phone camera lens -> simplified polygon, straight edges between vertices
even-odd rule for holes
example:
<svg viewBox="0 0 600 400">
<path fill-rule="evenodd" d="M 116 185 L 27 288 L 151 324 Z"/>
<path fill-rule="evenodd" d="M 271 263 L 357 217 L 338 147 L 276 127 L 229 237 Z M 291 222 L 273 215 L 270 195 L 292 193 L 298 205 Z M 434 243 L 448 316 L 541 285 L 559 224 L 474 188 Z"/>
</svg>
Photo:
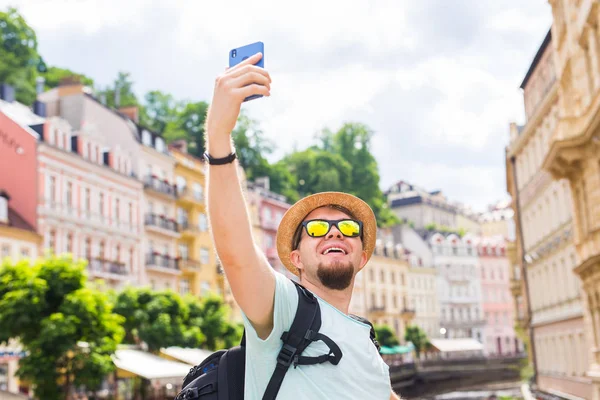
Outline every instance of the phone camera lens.
<svg viewBox="0 0 600 400">
<path fill-rule="evenodd" d="M 237 51 L 236 50 L 232 50 L 232 58 L 235 58 L 237 54 Z"/>
</svg>

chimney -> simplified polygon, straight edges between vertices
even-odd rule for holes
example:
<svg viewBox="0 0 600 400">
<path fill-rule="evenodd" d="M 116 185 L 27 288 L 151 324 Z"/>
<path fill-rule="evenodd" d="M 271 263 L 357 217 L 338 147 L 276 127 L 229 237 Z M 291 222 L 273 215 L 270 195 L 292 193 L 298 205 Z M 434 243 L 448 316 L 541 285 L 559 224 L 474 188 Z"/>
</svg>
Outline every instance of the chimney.
<svg viewBox="0 0 600 400">
<path fill-rule="evenodd" d="M 8 202 L 10 199 L 9 195 L 4 191 L 0 189 L 0 224 L 7 224 L 9 223 L 8 216 Z"/>
<path fill-rule="evenodd" d="M 1 99 L 9 103 L 11 103 L 15 101 L 15 91 L 13 87 L 10 85 L 5 83 L 0 85 L 0 99 Z"/>
<path fill-rule="evenodd" d="M 114 105 L 117 110 L 120 106 L 120 89 L 117 85 L 115 88 L 114 99 Z"/>
<path fill-rule="evenodd" d="M 175 149 L 183 153 L 187 153 L 187 147 L 188 145 L 186 140 L 184 139 L 178 139 L 180 140 L 173 141 L 170 146 L 170 147 Z"/>
<path fill-rule="evenodd" d="M 138 106 L 130 106 L 128 107 L 123 107 L 118 109 L 119 112 L 132 120 L 136 123 L 139 123 L 139 110 Z"/>
<path fill-rule="evenodd" d="M 45 78 L 40 76 L 39 75 L 36 79 L 36 94 L 38 94 L 38 95 L 44 92 L 45 84 Z"/>
</svg>

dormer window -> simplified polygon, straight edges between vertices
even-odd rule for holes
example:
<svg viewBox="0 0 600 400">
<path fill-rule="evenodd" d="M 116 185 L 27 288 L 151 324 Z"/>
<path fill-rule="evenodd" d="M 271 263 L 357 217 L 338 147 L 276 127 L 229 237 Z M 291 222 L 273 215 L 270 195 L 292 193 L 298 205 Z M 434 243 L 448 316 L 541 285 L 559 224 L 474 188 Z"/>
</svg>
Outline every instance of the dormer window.
<svg viewBox="0 0 600 400">
<path fill-rule="evenodd" d="M 8 202 L 10 198 L 6 192 L 0 190 L 0 224 L 8 224 Z"/>
<path fill-rule="evenodd" d="M 152 140 L 150 132 L 146 131 L 148 130 L 143 130 L 142 133 L 142 143 L 147 146 L 152 146 Z"/>
<path fill-rule="evenodd" d="M 159 138 L 156 138 L 155 142 L 156 146 L 156 150 L 163 153 L 165 148 L 163 139 Z"/>
</svg>

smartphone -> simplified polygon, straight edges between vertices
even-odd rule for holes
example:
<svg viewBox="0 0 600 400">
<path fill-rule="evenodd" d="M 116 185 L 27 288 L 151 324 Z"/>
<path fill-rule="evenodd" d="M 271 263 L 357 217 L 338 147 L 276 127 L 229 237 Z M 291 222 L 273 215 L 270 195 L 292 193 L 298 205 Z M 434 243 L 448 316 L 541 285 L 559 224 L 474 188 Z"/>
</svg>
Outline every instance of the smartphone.
<svg viewBox="0 0 600 400">
<path fill-rule="evenodd" d="M 232 67 L 240 63 L 248 58 L 253 55 L 259 52 L 263 54 L 262 58 L 255 65 L 264 68 L 264 61 L 265 57 L 264 50 L 264 42 L 258 42 L 250 44 L 230 50 L 229 55 L 229 67 Z M 261 97 L 264 97 L 261 95 L 253 95 L 244 99 L 244 101 L 247 101 Z"/>
</svg>

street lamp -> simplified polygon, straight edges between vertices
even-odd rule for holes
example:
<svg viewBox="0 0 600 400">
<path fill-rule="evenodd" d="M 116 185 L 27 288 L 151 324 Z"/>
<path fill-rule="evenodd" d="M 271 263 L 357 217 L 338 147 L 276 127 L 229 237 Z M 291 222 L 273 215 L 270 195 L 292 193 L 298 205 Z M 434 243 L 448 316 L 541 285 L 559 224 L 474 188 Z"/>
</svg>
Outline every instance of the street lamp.
<svg viewBox="0 0 600 400">
<path fill-rule="evenodd" d="M 445 336 L 446 332 L 447 332 L 446 328 L 443 328 L 443 326 L 440 330 L 440 334 L 443 336 Z"/>
</svg>

